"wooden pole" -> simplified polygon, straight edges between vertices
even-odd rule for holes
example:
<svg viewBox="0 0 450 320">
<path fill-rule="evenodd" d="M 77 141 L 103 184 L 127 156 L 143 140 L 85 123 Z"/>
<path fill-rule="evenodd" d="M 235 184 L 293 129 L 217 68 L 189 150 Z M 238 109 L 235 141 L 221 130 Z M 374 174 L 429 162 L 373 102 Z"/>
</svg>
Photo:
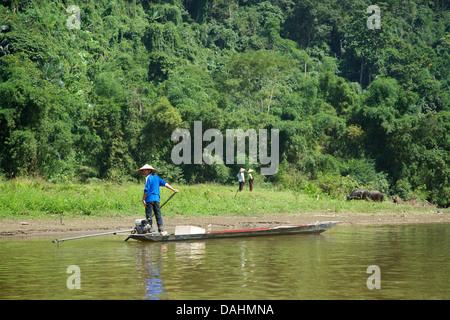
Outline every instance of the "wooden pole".
<svg viewBox="0 0 450 320">
<path fill-rule="evenodd" d="M 162 208 L 176 193 L 175 192 L 159 207 Z"/>
</svg>

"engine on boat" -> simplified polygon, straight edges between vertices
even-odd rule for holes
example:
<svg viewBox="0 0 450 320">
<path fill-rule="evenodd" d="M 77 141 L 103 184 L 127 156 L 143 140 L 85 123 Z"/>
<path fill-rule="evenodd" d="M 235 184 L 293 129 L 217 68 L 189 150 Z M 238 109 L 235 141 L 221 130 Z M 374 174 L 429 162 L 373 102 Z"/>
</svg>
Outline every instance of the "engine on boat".
<svg viewBox="0 0 450 320">
<path fill-rule="evenodd" d="M 135 230 L 137 234 L 145 234 L 150 232 L 151 228 L 151 227 L 147 219 L 136 219 L 135 222 Z"/>
</svg>

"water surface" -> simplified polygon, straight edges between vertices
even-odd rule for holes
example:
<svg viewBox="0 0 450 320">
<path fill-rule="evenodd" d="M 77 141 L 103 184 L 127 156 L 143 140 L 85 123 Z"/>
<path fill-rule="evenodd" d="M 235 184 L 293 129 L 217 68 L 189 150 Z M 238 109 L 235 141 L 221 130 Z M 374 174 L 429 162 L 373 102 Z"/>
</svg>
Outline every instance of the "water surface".
<svg viewBox="0 0 450 320">
<path fill-rule="evenodd" d="M 142 243 L 131 240 L 125 242 L 122 235 L 112 235 L 67 241 L 57 245 L 50 241 L 57 237 L 41 237 L 0 239 L 0 299 L 199 299 L 228 299 L 233 300 L 264 299 L 290 300 L 303 299 L 450 299 L 450 224 L 418 224 L 414 225 L 380 226 L 338 226 L 320 235 L 303 235 L 207 240 L 191 242 L 156 243 Z M 373 273 L 367 273 L 368 266 L 378 266 L 380 289 L 369 289 L 366 282 Z M 68 267 L 73 265 L 78 266 L 80 289 L 68 289 L 68 279 L 75 274 L 67 273 Z M 77 282 L 69 280 L 69 286 Z"/>
</svg>

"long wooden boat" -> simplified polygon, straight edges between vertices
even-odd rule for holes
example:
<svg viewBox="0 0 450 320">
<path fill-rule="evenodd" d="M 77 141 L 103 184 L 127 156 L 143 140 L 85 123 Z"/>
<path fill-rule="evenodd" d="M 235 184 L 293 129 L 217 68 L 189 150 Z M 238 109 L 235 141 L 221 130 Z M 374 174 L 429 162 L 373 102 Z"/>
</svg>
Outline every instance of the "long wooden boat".
<svg viewBox="0 0 450 320">
<path fill-rule="evenodd" d="M 132 239 L 142 241 L 158 242 L 177 241 L 199 240 L 241 237 L 268 236 L 281 235 L 306 234 L 319 234 L 331 228 L 340 222 L 338 221 L 328 221 L 326 222 L 319 222 L 300 225 L 292 225 L 250 229 L 235 230 L 213 231 L 203 233 L 191 234 L 183 234 L 179 235 L 171 234 L 166 235 L 136 234 L 131 235 L 125 240 Z"/>
</svg>

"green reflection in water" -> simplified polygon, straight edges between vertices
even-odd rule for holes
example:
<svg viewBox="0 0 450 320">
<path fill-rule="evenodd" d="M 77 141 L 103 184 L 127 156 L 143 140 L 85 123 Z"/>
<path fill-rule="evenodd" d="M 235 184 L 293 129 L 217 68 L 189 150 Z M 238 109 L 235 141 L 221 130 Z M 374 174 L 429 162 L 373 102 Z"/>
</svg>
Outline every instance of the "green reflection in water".
<svg viewBox="0 0 450 320">
<path fill-rule="evenodd" d="M 125 242 L 123 236 L 108 236 L 68 241 L 61 244 L 53 244 L 49 238 L 0 239 L 0 299 L 234 299 L 290 299 L 450 299 L 449 238 L 450 224 L 381 226 L 339 226 L 320 235 L 308 235 L 212 240 L 194 242 L 152 243 Z M 381 289 L 368 290 L 366 283 L 368 277 L 367 268 L 372 265 L 379 266 Z M 66 272 L 70 264 L 80 267 L 80 289 L 69 289 L 66 282 L 71 275 Z"/>
</svg>

